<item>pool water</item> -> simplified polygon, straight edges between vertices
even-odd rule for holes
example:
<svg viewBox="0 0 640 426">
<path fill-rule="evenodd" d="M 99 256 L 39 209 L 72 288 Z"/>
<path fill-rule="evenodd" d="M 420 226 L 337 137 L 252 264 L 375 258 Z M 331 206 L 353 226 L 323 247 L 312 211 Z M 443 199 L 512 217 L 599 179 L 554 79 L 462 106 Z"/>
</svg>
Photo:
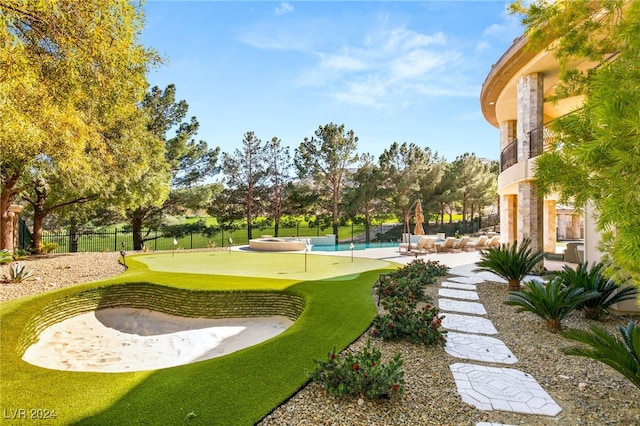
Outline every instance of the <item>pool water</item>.
<svg viewBox="0 0 640 426">
<path fill-rule="evenodd" d="M 374 243 L 354 243 L 354 250 L 362 250 L 370 248 L 381 248 L 396 247 L 400 244 L 396 242 L 376 242 Z M 349 243 L 342 243 L 335 245 L 316 245 L 312 246 L 311 251 L 349 251 L 350 247 Z"/>
</svg>

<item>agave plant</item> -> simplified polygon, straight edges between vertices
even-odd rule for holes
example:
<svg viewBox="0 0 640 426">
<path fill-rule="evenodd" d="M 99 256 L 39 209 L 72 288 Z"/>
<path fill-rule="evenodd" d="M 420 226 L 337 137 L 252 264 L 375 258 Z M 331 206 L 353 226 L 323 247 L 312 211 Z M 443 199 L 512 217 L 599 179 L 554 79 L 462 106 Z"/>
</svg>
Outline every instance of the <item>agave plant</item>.
<svg viewBox="0 0 640 426">
<path fill-rule="evenodd" d="M 505 304 L 518 307 L 517 312 L 522 312 L 526 311 L 531 312 L 546 320 L 546 324 L 549 331 L 556 333 L 561 330 L 561 320 L 563 319 L 581 303 L 588 299 L 597 295 L 597 292 L 587 292 L 582 288 L 574 288 L 565 286 L 560 278 L 556 277 L 546 284 L 538 281 L 531 281 L 525 284 L 525 289 L 521 291 L 516 291 L 509 294 Z"/>
<path fill-rule="evenodd" d="M 591 349 L 587 349 L 582 347 L 573 347 L 564 349 L 563 352 L 568 355 L 582 356 L 599 361 L 609 366 L 620 373 L 632 382 L 636 387 L 640 388 L 640 330 L 634 322 L 629 322 L 626 328 L 619 325 L 618 330 L 622 336 L 622 340 L 603 330 L 596 327 L 591 327 L 590 331 L 576 330 L 570 330 L 564 333 L 563 336 L 575 341 L 583 343 L 591 347 Z"/>
<path fill-rule="evenodd" d="M 510 245 L 504 244 L 499 247 L 493 247 L 486 250 L 481 253 L 481 259 L 477 264 L 479 270 L 492 272 L 507 280 L 509 290 L 516 291 L 520 289 L 520 282 L 524 277 L 532 272 L 537 266 L 543 262 L 544 256 L 543 251 L 533 251 L 530 247 L 531 240 L 525 238 L 519 246 L 517 240 Z"/>
<path fill-rule="evenodd" d="M 603 313 L 608 313 L 607 308 L 614 304 L 627 300 L 636 299 L 638 292 L 637 288 L 633 286 L 621 286 L 613 280 L 604 276 L 604 271 L 605 265 L 602 263 L 594 263 L 589 270 L 588 262 L 578 264 L 575 270 L 570 267 L 565 265 L 562 271 L 557 274 L 563 281 L 565 285 L 577 288 L 582 288 L 587 292 L 594 291 L 599 294 L 575 307 L 583 311 L 585 318 L 599 320 Z"/>
<path fill-rule="evenodd" d="M 28 269 L 24 266 L 16 262 L 11 267 L 9 270 L 9 275 L 4 275 L 3 279 L 7 282 L 15 283 L 19 283 L 25 280 L 30 277 L 33 273 L 33 271 Z"/>
</svg>

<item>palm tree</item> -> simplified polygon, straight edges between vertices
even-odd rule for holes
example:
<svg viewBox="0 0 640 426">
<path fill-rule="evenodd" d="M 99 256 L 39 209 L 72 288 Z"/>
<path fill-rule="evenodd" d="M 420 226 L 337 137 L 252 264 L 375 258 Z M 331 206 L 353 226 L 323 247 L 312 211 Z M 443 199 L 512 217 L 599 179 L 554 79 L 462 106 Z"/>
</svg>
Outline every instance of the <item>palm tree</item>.
<svg viewBox="0 0 640 426">
<path fill-rule="evenodd" d="M 521 291 L 515 291 L 509 294 L 505 304 L 519 307 L 518 312 L 528 311 L 533 313 L 545 320 L 549 331 L 556 333 L 561 330 L 561 320 L 563 319 L 581 303 L 597 294 L 596 292 L 587 292 L 582 288 L 573 288 L 565 286 L 560 278 L 556 277 L 546 284 L 536 281 L 531 281 L 525 284 L 525 289 Z"/>
<path fill-rule="evenodd" d="M 585 318 L 599 320 L 602 313 L 608 313 L 607 308 L 616 303 L 628 300 L 635 299 L 638 293 L 637 287 L 629 286 L 621 286 L 612 279 L 608 279 L 604 275 L 605 264 L 601 263 L 594 263 L 590 270 L 588 267 L 588 262 L 578 264 L 575 270 L 566 265 L 558 275 L 568 287 L 583 288 L 585 292 L 594 291 L 598 293 L 598 295 L 578 305 L 576 309 L 581 309 L 584 313 Z"/>
<path fill-rule="evenodd" d="M 623 339 L 622 340 L 597 327 L 591 327 L 589 332 L 581 330 L 570 330 L 563 334 L 564 337 L 583 343 L 591 347 L 593 349 L 587 349 L 580 347 L 573 347 L 564 349 L 563 352 L 568 355 L 582 356 L 596 360 L 609 366 L 620 373 L 632 382 L 636 387 L 640 388 L 640 330 L 634 322 L 629 322 L 626 328 L 622 326 L 617 327 Z"/>
<path fill-rule="evenodd" d="M 525 238 L 519 246 L 517 240 L 511 245 L 503 244 L 499 247 L 490 248 L 481 253 L 481 260 L 477 263 L 479 270 L 492 272 L 507 280 L 509 290 L 516 291 L 520 289 L 520 282 L 524 277 L 532 272 L 537 266 L 543 262 L 544 256 L 543 252 L 539 250 L 534 252 L 530 247 L 531 240 Z"/>
</svg>

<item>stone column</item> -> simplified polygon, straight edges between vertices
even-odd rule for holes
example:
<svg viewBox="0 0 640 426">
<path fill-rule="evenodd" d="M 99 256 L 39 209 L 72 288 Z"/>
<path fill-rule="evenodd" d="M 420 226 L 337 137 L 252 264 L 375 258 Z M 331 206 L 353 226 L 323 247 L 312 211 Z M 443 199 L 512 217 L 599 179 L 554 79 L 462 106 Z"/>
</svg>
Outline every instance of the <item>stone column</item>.
<svg viewBox="0 0 640 426">
<path fill-rule="evenodd" d="M 544 251 L 548 253 L 555 253 L 556 249 L 557 230 L 558 226 L 557 223 L 556 204 L 556 200 L 545 200 L 544 205 Z"/>
<path fill-rule="evenodd" d="M 517 133 L 519 149 L 518 154 L 518 162 L 530 161 L 530 138 L 542 138 L 544 91 L 543 82 L 544 78 L 542 73 L 534 73 L 519 78 L 517 85 Z M 537 193 L 535 181 L 529 176 L 525 176 L 525 180 L 518 184 L 518 242 L 526 238 L 531 239 L 531 249 L 536 250 L 543 250 L 545 241 L 544 234 L 544 206 L 543 199 Z M 540 131 L 531 132 L 536 129 Z"/>
<path fill-rule="evenodd" d="M 537 140 L 531 142 L 535 143 L 539 138 L 541 143 L 542 138 L 544 94 L 544 88 L 543 84 L 544 80 L 543 74 L 539 73 L 533 73 L 519 79 L 517 85 L 517 135 L 519 147 L 518 152 L 518 162 L 525 161 L 530 158 L 530 137 Z M 534 129 L 539 131 L 531 133 Z"/>
<path fill-rule="evenodd" d="M 500 214 L 500 225 L 501 243 L 510 243 L 517 239 L 517 227 L 518 207 L 517 196 L 512 194 L 501 195 L 500 206 L 501 209 Z"/>
<path fill-rule="evenodd" d="M 570 239 L 580 239 L 584 238 L 583 227 L 583 223 L 582 216 L 578 212 L 574 212 L 571 216 L 571 234 Z"/>
<path fill-rule="evenodd" d="M 543 199 L 537 194 L 535 182 L 528 181 L 518 184 L 518 241 L 520 242 L 526 239 L 531 239 L 531 250 L 544 250 L 544 225 L 543 221 L 544 211 Z"/>
</svg>

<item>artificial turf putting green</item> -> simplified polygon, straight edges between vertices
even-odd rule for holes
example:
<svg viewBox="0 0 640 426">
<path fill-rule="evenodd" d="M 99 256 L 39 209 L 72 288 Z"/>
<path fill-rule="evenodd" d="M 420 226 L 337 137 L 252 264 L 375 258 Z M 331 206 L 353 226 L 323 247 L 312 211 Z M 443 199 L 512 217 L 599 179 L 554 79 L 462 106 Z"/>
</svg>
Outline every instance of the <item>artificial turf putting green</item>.
<svg viewBox="0 0 640 426">
<path fill-rule="evenodd" d="M 207 252 L 195 253 L 152 255 L 126 258 L 130 269 L 124 274 L 111 280 L 77 286 L 5 303 L 0 308 L 0 342 L 1 406 L 10 415 L 20 409 L 56 410 L 55 424 L 119 425 L 124 424 L 159 424 L 248 425 L 253 424 L 295 392 L 307 381 L 307 372 L 314 368 L 314 359 L 323 359 L 335 344 L 340 351 L 366 330 L 375 314 L 375 307 L 371 298 L 371 288 L 380 273 L 393 269 L 394 265 L 361 259 L 339 258 L 319 256 L 336 275 L 323 271 L 324 279 L 303 280 L 280 277 L 275 266 L 263 272 L 254 253 L 225 253 L 227 261 L 249 266 L 255 276 L 230 275 L 228 263 L 219 275 L 205 273 L 205 266 L 197 273 L 177 273 L 148 270 L 147 258 L 155 257 L 158 265 L 165 265 L 178 261 L 184 266 L 193 255 L 194 268 L 202 264 Z M 86 373 L 55 371 L 33 366 L 21 360 L 18 348 L 24 328 L 35 315 L 52 305 L 61 305 L 61 299 L 76 296 L 83 291 L 109 286 L 143 283 L 200 291 L 262 291 L 281 292 L 303 297 L 305 309 L 292 326 L 276 338 L 226 356 L 188 365 L 152 371 L 129 373 Z M 288 262 L 296 266 L 300 261 L 300 254 L 268 254 L 271 264 L 284 265 Z M 346 272 L 347 278 L 337 276 Z"/>
<path fill-rule="evenodd" d="M 298 253 L 250 252 L 228 251 L 210 251 L 208 252 L 179 252 L 168 256 L 164 254 L 157 254 L 143 255 L 136 257 L 137 261 L 145 264 L 152 271 L 182 273 L 227 275 L 251 277 L 258 277 L 302 281 L 312 280 L 343 279 L 370 270 L 390 267 L 390 262 L 372 259 L 352 258 L 345 256 L 317 255 Z"/>
</svg>

